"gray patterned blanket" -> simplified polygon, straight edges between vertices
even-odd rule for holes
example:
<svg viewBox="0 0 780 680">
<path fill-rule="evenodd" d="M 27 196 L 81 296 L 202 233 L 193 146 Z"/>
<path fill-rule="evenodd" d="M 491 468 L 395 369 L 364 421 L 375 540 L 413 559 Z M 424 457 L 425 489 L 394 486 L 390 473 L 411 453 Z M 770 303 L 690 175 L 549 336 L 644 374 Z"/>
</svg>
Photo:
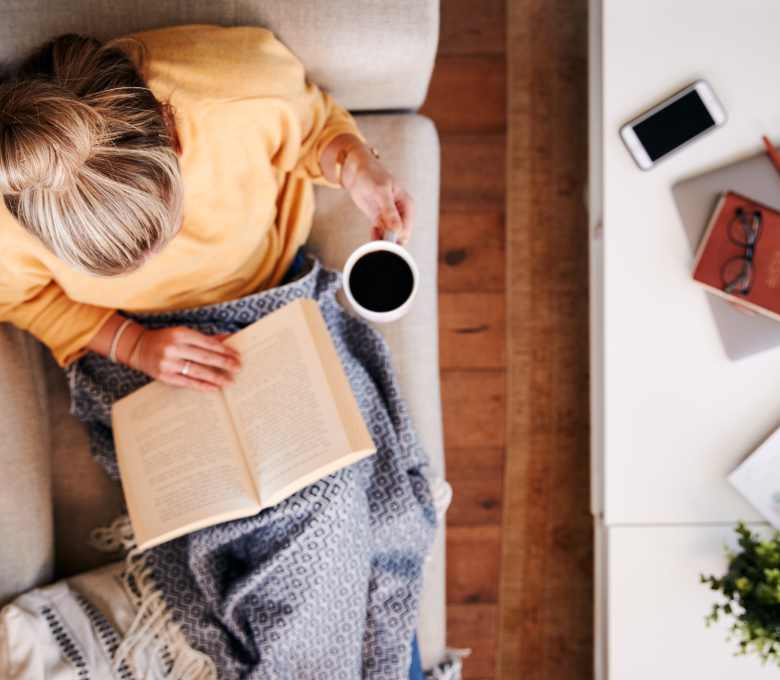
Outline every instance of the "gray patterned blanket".
<svg viewBox="0 0 780 680">
<path fill-rule="evenodd" d="M 366 678 L 399 679 L 408 677 L 411 639 L 417 618 L 423 567 L 437 522 L 426 472 L 427 462 L 394 377 L 389 350 L 381 335 L 363 321 L 344 312 L 335 296 L 342 278 L 309 255 L 303 275 L 291 283 L 226 302 L 163 313 L 126 313 L 150 329 L 183 324 L 209 334 L 237 331 L 298 297 L 317 300 L 378 452 L 311 485 L 276 506 L 253 517 L 206 528 L 141 553 L 133 549 L 127 559 L 126 578 L 140 611 L 114 667 L 132 670 L 132 655 L 157 646 L 163 676 L 189 678 L 201 677 L 314 680 Z M 109 417 L 112 403 L 150 381 L 148 376 L 91 352 L 65 369 L 71 393 L 71 412 L 88 425 L 92 452 L 113 479 L 119 479 Z"/>
</svg>

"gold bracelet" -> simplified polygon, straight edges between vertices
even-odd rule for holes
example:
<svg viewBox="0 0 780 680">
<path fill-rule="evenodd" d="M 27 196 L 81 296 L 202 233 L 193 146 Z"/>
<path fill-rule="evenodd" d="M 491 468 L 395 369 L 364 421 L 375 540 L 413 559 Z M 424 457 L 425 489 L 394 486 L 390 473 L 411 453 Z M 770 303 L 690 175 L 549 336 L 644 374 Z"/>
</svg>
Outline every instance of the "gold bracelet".
<svg viewBox="0 0 780 680">
<path fill-rule="evenodd" d="M 342 179 L 342 172 L 348 156 L 354 149 L 366 146 L 363 142 L 357 144 L 353 144 L 342 149 L 338 153 L 336 159 L 337 178 L 336 183 L 343 188 Z M 380 158 L 378 150 L 372 146 L 368 146 L 369 150 L 376 159 Z"/>
</svg>

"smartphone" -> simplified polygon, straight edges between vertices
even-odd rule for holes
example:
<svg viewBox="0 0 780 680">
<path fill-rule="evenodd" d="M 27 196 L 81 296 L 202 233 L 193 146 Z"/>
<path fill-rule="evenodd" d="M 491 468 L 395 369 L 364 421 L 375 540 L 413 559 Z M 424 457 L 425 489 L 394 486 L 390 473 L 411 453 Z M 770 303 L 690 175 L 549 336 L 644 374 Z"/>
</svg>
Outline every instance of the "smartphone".
<svg viewBox="0 0 780 680">
<path fill-rule="evenodd" d="M 703 80 L 698 80 L 621 127 L 620 134 L 626 146 L 640 169 L 649 170 L 673 152 L 725 123 L 727 118 L 726 113 L 709 84 Z"/>
</svg>

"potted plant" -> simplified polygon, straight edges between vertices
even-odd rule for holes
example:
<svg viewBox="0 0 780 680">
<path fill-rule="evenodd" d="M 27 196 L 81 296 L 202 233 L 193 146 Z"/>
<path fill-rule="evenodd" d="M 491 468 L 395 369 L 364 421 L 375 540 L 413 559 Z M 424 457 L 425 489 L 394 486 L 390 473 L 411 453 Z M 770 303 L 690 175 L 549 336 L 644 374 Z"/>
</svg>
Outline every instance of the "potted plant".
<svg viewBox="0 0 780 680">
<path fill-rule="evenodd" d="M 726 549 L 729 563 L 727 572 L 721 577 L 700 575 L 700 580 L 714 591 L 719 591 L 726 600 L 715 604 L 706 619 L 707 625 L 711 625 L 725 616 L 732 620 L 729 639 L 737 638 L 739 642 L 738 656 L 755 652 L 765 664 L 768 660 L 780 666 L 780 532 L 775 531 L 770 539 L 762 540 L 751 532 L 741 521 L 736 528 L 740 553 Z"/>
</svg>

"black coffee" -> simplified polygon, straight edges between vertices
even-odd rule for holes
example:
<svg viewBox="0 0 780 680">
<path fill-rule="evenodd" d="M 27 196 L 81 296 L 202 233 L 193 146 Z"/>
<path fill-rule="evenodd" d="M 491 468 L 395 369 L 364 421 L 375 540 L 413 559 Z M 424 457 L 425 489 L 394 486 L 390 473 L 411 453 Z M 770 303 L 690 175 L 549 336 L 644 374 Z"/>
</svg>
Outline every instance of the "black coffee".
<svg viewBox="0 0 780 680">
<path fill-rule="evenodd" d="M 376 312 L 386 312 L 394 310 L 401 306 L 411 295 L 414 283 L 413 272 L 405 260 L 397 254 L 386 251 L 374 251 L 364 255 L 356 261 L 349 274 L 349 285 L 352 295 L 358 304 L 368 310 Z"/>
</svg>

